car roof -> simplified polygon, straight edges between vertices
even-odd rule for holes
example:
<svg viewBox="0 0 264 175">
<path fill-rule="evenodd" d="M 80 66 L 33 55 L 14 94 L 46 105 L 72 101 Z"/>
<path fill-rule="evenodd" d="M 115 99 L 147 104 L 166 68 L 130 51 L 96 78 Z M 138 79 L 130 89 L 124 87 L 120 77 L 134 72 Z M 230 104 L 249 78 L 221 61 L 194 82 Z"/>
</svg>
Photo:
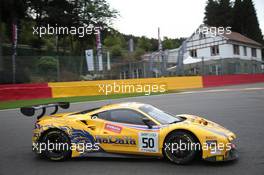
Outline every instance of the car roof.
<svg viewBox="0 0 264 175">
<path fill-rule="evenodd" d="M 73 114 L 85 114 L 92 115 L 96 113 L 110 110 L 126 108 L 129 109 L 136 109 L 136 110 L 142 106 L 147 104 L 135 102 L 121 102 L 123 103 L 109 104 L 99 107 L 89 109 L 75 113 Z"/>
<path fill-rule="evenodd" d="M 137 109 L 146 104 L 142 103 L 136 102 L 121 102 L 123 103 L 109 104 L 101 107 L 101 109 L 109 109 L 107 110 L 111 109 L 126 108 L 136 109 L 135 108 Z"/>
</svg>

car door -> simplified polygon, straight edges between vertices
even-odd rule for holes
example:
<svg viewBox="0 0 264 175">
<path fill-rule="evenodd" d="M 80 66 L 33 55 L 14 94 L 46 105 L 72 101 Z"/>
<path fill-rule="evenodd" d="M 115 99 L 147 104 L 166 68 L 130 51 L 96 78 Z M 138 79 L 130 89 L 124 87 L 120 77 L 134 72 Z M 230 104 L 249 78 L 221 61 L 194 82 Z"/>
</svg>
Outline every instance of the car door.
<svg viewBox="0 0 264 175">
<path fill-rule="evenodd" d="M 137 154 L 144 153 L 151 154 L 159 151 L 157 147 L 158 143 L 158 134 L 154 129 L 150 129 L 144 124 L 143 120 L 146 116 L 138 111 L 131 109 L 115 109 L 113 110 L 107 111 L 96 114 L 98 118 L 105 120 L 103 128 L 100 135 L 96 136 L 96 140 L 105 151 L 118 153 Z M 152 125 L 155 125 L 154 121 Z"/>
</svg>

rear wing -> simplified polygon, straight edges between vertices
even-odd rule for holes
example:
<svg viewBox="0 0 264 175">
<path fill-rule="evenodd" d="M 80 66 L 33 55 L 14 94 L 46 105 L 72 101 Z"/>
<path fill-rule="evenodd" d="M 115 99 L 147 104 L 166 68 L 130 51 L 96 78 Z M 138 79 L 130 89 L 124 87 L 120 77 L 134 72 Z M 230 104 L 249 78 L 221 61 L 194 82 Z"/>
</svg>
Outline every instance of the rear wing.
<svg viewBox="0 0 264 175">
<path fill-rule="evenodd" d="M 63 109 L 68 109 L 70 107 L 70 103 L 68 102 L 55 102 L 57 103 L 42 104 L 38 105 L 34 105 L 30 107 L 24 107 L 20 108 L 21 113 L 26 116 L 31 116 L 35 115 L 35 112 L 39 110 L 43 110 L 42 111 L 37 117 L 39 119 L 43 116 L 44 116 L 46 112 L 46 108 L 50 108 L 54 107 L 54 111 L 51 113 L 49 114 L 51 115 L 56 114 L 58 111 L 59 107 Z"/>
</svg>

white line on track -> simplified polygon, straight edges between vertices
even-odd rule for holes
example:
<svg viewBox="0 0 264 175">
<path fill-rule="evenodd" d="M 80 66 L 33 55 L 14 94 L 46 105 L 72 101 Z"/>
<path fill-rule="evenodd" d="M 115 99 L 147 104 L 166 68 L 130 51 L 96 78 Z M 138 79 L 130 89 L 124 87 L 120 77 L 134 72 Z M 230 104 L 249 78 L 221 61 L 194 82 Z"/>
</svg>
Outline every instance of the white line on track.
<svg viewBox="0 0 264 175">
<path fill-rule="evenodd" d="M 237 89 L 235 88 L 231 88 L 229 89 L 213 89 L 209 90 L 193 91 L 189 91 L 177 93 L 178 94 L 188 94 L 203 93 L 218 92 L 227 92 L 242 91 L 251 91 L 260 90 L 264 90 L 264 88 L 241 88 Z"/>
</svg>

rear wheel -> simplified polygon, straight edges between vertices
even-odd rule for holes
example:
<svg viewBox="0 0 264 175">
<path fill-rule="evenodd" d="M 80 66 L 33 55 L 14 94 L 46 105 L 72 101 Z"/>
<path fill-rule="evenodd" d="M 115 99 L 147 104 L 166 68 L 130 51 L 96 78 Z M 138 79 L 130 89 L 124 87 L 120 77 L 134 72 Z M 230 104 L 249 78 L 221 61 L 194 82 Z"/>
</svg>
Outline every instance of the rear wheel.
<svg viewBox="0 0 264 175">
<path fill-rule="evenodd" d="M 163 148 L 163 152 L 164 156 L 172 162 L 178 164 L 187 164 L 191 162 L 196 156 L 198 151 L 197 149 L 199 145 L 197 144 L 200 144 L 196 142 L 196 140 L 190 133 L 182 131 L 178 131 L 170 134 L 166 137 Z"/>
<path fill-rule="evenodd" d="M 63 131 L 57 130 L 49 130 L 51 131 L 47 131 L 42 138 L 41 141 L 42 144 L 45 145 L 45 150 L 41 152 L 42 157 L 49 158 L 47 159 L 59 161 L 64 160 L 71 157 L 71 148 L 70 150 L 71 143 L 69 138 Z"/>
</svg>

